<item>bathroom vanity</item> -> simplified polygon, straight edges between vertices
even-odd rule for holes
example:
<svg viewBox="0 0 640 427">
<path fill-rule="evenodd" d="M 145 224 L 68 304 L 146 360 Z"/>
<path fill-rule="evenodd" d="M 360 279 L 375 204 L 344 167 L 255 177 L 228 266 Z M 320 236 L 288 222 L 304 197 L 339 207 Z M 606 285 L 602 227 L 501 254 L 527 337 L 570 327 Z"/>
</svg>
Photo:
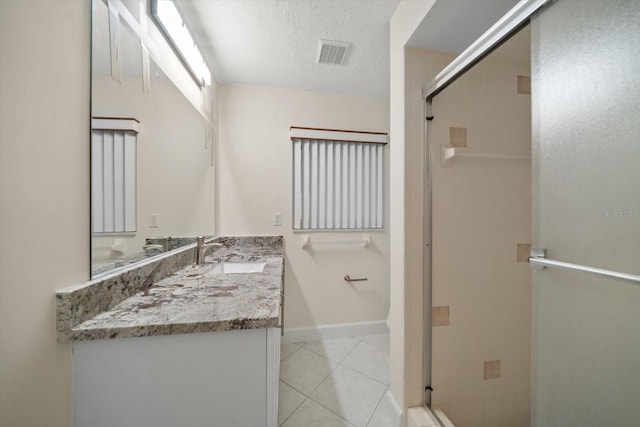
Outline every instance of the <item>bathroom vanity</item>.
<svg viewBox="0 0 640 427">
<path fill-rule="evenodd" d="M 235 426 L 277 426 L 279 352 L 282 315 L 284 262 L 281 237 L 216 238 L 223 246 L 207 257 L 203 265 L 195 265 L 195 244 L 170 253 L 153 262 L 58 292 L 58 328 L 60 340 L 73 340 L 73 413 L 75 426 Z"/>
</svg>

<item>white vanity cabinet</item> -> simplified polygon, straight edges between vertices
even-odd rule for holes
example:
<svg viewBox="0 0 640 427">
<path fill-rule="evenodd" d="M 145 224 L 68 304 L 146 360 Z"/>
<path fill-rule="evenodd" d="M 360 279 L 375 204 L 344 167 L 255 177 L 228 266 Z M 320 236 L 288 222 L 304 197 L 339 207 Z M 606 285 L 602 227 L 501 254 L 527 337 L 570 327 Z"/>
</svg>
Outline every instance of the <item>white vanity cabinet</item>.
<svg viewBox="0 0 640 427">
<path fill-rule="evenodd" d="M 277 427 L 280 328 L 269 328 L 128 338 L 77 341 L 73 343 L 73 415 L 75 427 L 263 427 Z"/>
</svg>

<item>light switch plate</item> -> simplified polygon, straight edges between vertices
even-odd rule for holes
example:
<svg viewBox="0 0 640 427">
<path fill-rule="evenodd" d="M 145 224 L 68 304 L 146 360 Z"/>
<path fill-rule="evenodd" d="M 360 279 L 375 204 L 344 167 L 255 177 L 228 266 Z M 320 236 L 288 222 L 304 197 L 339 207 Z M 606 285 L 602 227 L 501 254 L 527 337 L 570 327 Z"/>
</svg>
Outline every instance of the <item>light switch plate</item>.
<svg viewBox="0 0 640 427">
<path fill-rule="evenodd" d="M 159 213 L 151 213 L 148 218 L 149 220 L 149 228 L 159 228 Z"/>
<path fill-rule="evenodd" d="M 273 215 L 273 225 L 276 226 L 282 226 L 282 213 L 280 212 L 274 212 Z"/>
</svg>

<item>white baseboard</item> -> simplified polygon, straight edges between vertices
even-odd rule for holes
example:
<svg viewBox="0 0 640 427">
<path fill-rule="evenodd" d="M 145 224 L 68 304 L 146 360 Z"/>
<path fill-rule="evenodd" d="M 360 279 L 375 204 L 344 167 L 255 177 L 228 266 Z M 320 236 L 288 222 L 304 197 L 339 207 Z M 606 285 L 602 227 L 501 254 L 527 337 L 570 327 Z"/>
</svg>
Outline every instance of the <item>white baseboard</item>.
<svg viewBox="0 0 640 427">
<path fill-rule="evenodd" d="M 386 334 L 389 330 L 385 320 L 353 323 L 338 324 L 299 328 L 285 328 L 284 335 L 282 338 L 282 344 L 310 341 L 315 341 L 325 339 L 332 339 L 345 338 L 369 335 Z"/>
<path fill-rule="evenodd" d="M 404 422 L 403 413 L 402 409 L 395 399 L 393 395 L 389 389 L 385 394 L 385 398 L 389 401 L 394 411 L 396 416 L 394 425 L 391 427 L 402 427 L 405 425 Z"/>
</svg>

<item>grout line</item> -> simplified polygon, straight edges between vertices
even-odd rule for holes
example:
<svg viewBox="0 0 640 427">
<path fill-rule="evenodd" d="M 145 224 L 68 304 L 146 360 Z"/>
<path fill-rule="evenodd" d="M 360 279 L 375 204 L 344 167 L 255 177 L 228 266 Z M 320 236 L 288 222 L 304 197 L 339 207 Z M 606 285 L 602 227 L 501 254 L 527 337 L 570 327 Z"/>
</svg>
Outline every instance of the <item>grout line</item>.
<svg viewBox="0 0 640 427">
<path fill-rule="evenodd" d="M 307 394 L 301 391 L 292 385 L 282 379 L 279 379 L 279 381 L 281 381 L 290 387 L 304 396 L 306 397 L 304 398 L 310 397 Z"/>
<path fill-rule="evenodd" d="M 283 359 L 280 360 L 280 363 L 287 359 L 297 352 L 303 347 L 299 345 L 298 344 L 298 348 L 292 352 Z"/>
<path fill-rule="evenodd" d="M 376 344 L 374 344 L 364 340 L 367 336 L 365 336 L 364 338 L 363 336 L 362 342 L 363 342 L 370 345 L 380 349 L 384 350 L 388 352 L 390 351 L 390 348 L 383 347 Z M 384 334 L 379 334 L 382 335 Z"/>
<path fill-rule="evenodd" d="M 284 425 L 289 418 L 300 408 L 305 401 L 309 399 L 309 397 L 305 396 L 305 398 L 291 413 L 282 421 L 283 422 L 277 425 L 280 426 Z"/>
<path fill-rule="evenodd" d="M 368 342 L 363 340 L 361 343 L 376 348 L 374 349 L 382 350 L 388 352 L 391 350 L 386 348 L 382 347 L 379 346 Z"/>
<path fill-rule="evenodd" d="M 280 380 L 284 382 L 286 384 L 293 388 L 297 391 L 303 394 L 304 396 L 309 397 L 335 370 L 340 364 L 335 362 L 320 355 L 317 355 L 321 357 L 322 357 L 333 364 L 335 364 L 335 367 L 331 368 L 329 374 L 328 374 L 324 377 L 322 379 L 318 384 L 308 395 L 305 393 L 292 386 L 292 385 L 281 379 Z M 316 355 L 318 354 L 310 350 L 305 348 L 305 350 L 306 350 Z"/>
<path fill-rule="evenodd" d="M 332 375 L 332 373 L 336 370 L 339 365 L 338 363 L 334 368 L 332 368 L 328 375 L 325 376 L 319 383 L 309 394 L 309 398 L 311 398 L 311 394 L 317 390 L 324 381 Z"/>
<path fill-rule="evenodd" d="M 339 364 L 340 363 L 328 358 L 327 356 L 320 354 L 306 347 L 300 347 L 307 351 L 313 353 L 313 354 L 321 357 L 333 363 Z"/>
<path fill-rule="evenodd" d="M 360 344 L 362 341 L 362 339 L 361 338 L 358 342 L 347 354 L 339 363 L 340 364 L 342 364 L 343 361 L 347 359 Z"/>
<path fill-rule="evenodd" d="M 328 408 L 321 403 L 317 401 L 311 397 L 307 398 L 311 400 L 314 402 L 319 405 L 323 408 L 327 410 L 345 421 L 350 425 L 357 427 L 356 425 L 347 419 L 343 416 Z"/>
<path fill-rule="evenodd" d="M 311 400 L 322 407 L 345 421 L 350 425 L 356 427 L 356 425 L 352 423 L 341 415 L 337 413 L 311 397 L 312 394 L 333 374 L 338 367 L 342 367 L 372 380 L 380 384 L 385 386 L 385 390 L 368 419 L 366 426 L 370 423 L 372 418 L 389 388 L 389 384 L 384 383 L 377 379 L 371 377 L 350 367 L 343 365 L 344 360 L 348 358 L 359 345 L 363 342 L 377 349 L 383 350 L 389 353 L 389 350 L 377 346 L 364 341 L 365 336 L 359 337 L 351 337 L 357 342 L 349 352 L 344 357 L 339 363 L 304 346 L 307 342 L 295 343 L 299 348 L 293 352 L 284 359 L 281 362 L 287 359 L 302 348 L 335 364 L 335 366 L 330 371 L 308 395 L 299 390 L 295 387 L 283 380 L 278 379 L 296 391 L 302 394 L 305 398 L 283 422 L 280 426 L 284 424 L 307 400 Z M 318 340 L 321 342 L 331 341 L 333 340 Z"/>
<path fill-rule="evenodd" d="M 387 386 L 381 397 L 376 405 L 376 406 L 374 410 L 371 414 L 366 424 L 367 427 L 368 427 L 377 411 L 382 401 L 385 397 L 389 389 L 389 386 Z"/>
<path fill-rule="evenodd" d="M 364 373 L 359 371 L 359 370 L 353 368 L 345 365 L 343 363 L 348 357 L 358 346 L 357 344 L 348 355 L 344 358 L 342 362 L 339 363 L 339 365 L 347 369 L 349 369 L 355 372 L 379 383 L 387 387 L 391 384 L 385 383 Z M 387 369 L 390 369 L 390 366 L 387 366 Z M 389 356 L 389 352 L 387 352 L 387 356 Z M 367 344 L 366 341 L 365 344 Z"/>
<path fill-rule="evenodd" d="M 343 362 L 353 353 L 360 343 L 357 343 L 349 352 L 340 362 L 337 362 L 317 353 L 312 350 L 307 348 L 300 345 L 299 348 L 289 355 L 285 360 L 291 356 L 302 348 L 331 362 L 336 363 L 336 367 L 331 370 L 330 374 L 322 379 L 321 383 L 330 375 L 334 372 L 337 367 L 340 366 L 353 371 L 387 387 L 391 384 L 386 383 L 370 376 L 358 370 L 348 366 L 344 365 Z M 377 349 L 381 349 L 381 348 L 365 342 L 361 341 Z M 388 357 L 389 353 L 389 350 L 386 350 Z M 324 341 L 331 341 L 329 340 L 321 340 Z M 316 390 L 314 389 L 312 392 Z M 389 367 L 386 368 L 389 369 Z"/>
<path fill-rule="evenodd" d="M 388 383 L 383 382 L 378 379 L 372 377 L 355 369 L 345 365 L 340 364 L 340 366 L 346 369 L 348 369 L 376 382 L 381 385 L 388 387 L 391 385 Z"/>
<path fill-rule="evenodd" d="M 331 359 L 325 355 L 319 353 L 305 346 L 303 348 L 313 353 L 331 361 L 338 364 L 342 363 L 342 361 L 346 359 L 351 353 L 359 343 L 360 342 L 356 343 L 352 349 L 348 351 L 346 355 L 341 359 L 339 361 L 337 360 Z M 322 342 L 329 341 L 331 340 L 322 340 Z"/>
</svg>

